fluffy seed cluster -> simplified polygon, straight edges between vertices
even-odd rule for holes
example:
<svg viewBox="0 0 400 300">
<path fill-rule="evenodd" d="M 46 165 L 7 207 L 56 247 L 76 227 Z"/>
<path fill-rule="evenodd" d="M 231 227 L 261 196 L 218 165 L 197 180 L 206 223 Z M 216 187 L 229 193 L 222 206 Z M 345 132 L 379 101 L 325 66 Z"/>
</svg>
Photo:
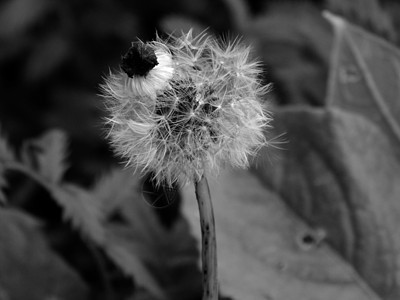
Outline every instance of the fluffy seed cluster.
<svg viewBox="0 0 400 300">
<path fill-rule="evenodd" d="M 116 152 L 124 158 L 128 164 L 146 171 L 152 171 L 158 184 L 170 184 L 181 180 L 190 181 L 198 180 L 206 171 L 217 170 L 224 165 L 248 167 L 248 157 L 266 142 L 263 131 L 269 125 L 270 119 L 263 106 L 261 98 L 268 91 L 268 86 L 263 86 L 260 81 L 261 68 L 258 62 L 250 59 L 250 47 L 242 45 L 239 41 L 223 42 L 204 33 L 195 37 L 191 31 L 179 37 L 158 38 L 154 41 L 135 45 L 134 53 L 151 53 L 144 58 L 142 64 L 124 55 L 120 71 L 109 75 L 102 86 L 107 108 L 109 112 L 109 138 Z M 142 70 L 145 64 L 150 65 L 149 70 Z M 140 71 L 135 73 L 135 68 Z"/>
</svg>

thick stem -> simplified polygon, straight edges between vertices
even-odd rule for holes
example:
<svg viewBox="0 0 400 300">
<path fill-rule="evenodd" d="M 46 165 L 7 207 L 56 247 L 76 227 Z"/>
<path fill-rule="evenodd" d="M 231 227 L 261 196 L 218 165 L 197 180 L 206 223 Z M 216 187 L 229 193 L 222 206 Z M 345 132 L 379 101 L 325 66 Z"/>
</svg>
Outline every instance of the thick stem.
<svg viewBox="0 0 400 300">
<path fill-rule="evenodd" d="M 203 282 L 203 296 L 202 300 L 217 300 L 218 298 L 217 260 L 216 237 L 214 214 L 208 182 L 204 174 L 201 179 L 195 183 L 195 191 L 199 209 L 202 241 L 202 260 Z"/>
</svg>

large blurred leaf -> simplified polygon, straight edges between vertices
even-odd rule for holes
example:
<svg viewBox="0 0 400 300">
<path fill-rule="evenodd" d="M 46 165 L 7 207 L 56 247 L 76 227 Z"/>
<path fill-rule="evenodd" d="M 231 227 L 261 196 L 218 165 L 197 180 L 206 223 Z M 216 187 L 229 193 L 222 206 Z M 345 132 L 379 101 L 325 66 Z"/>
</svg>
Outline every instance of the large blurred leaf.
<svg viewBox="0 0 400 300">
<path fill-rule="evenodd" d="M 324 235 L 322 230 L 312 230 L 285 206 L 280 195 L 263 185 L 257 178 L 247 171 L 234 171 L 225 173 L 215 180 L 210 180 L 216 220 L 217 233 L 218 261 L 222 293 L 235 299 L 258 300 L 263 299 L 286 300 L 312 299 L 325 300 L 377 300 L 373 293 L 358 277 L 350 265 L 337 256 L 323 241 Z M 199 238 L 200 230 L 196 202 L 193 189 L 185 190 L 185 212 L 191 221 L 194 230 Z"/>
<path fill-rule="evenodd" d="M 397 233 L 399 209 L 398 196 L 400 192 L 400 166 L 388 138 L 371 123 L 359 116 L 335 109 L 312 109 L 305 107 L 280 109 L 275 115 L 275 125 L 278 132 L 287 132 L 288 143 L 286 149 L 274 163 L 269 165 L 262 161 L 258 162 L 257 175 L 274 191 L 314 228 L 322 228 L 326 233 L 326 241 L 330 244 L 351 264 L 370 285 L 386 299 L 397 299 L 396 285 L 398 246 L 398 237 Z"/>
<path fill-rule="evenodd" d="M 376 292 L 385 299 L 399 299 L 400 293 L 398 274 L 400 239 L 398 234 L 400 210 L 399 195 L 400 195 L 399 122 L 400 104 L 399 51 L 387 43 L 335 17 L 330 16 L 336 32 L 332 55 L 327 96 L 324 107 L 316 108 L 305 106 L 278 108 L 275 114 L 276 133 L 286 132 L 287 145 L 286 150 L 280 152 L 280 158 L 271 165 L 264 159 L 259 160 L 257 173 L 265 184 L 274 191 L 314 228 L 322 228 L 326 233 L 326 241 L 344 257 Z M 264 153 L 260 156 L 264 158 L 269 153 Z"/>
<path fill-rule="evenodd" d="M 326 3 L 327 8 L 334 13 L 342 16 L 349 21 L 362 27 L 372 32 L 390 39 L 390 40 L 394 40 L 396 36 L 389 14 L 383 9 L 381 3 L 384 1 L 374 0 L 355 0 L 351 1 L 345 0 L 328 0 Z"/>
<path fill-rule="evenodd" d="M 400 121 L 400 51 L 392 45 L 336 17 L 328 15 L 336 31 L 336 43 L 332 57 L 332 64 L 327 101 L 328 106 L 348 112 L 348 118 L 334 125 L 349 128 L 342 133 L 343 127 L 333 131 L 340 148 L 338 153 L 343 153 L 342 162 L 353 184 L 349 200 L 354 207 L 364 207 L 382 225 L 373 227 L 364 234 L 357 235 L 360 241 L 356 245 L 355 265 L 362 275 L 379 291 L 389 299 L 397 299 L 400 295 L 400 283 L 397 273 L 400 254 L 400 237 L 397 233 L 397 229 L 400 224 L 398 218 L 400 211 Z M 371 227 L 371 220 L 362 216 L 356 216 L 356 220 L 360 227 L 365 228 Z M 358 195 L 353 191 L 358 189 L 362 194 Z M 375 242 L 371 239 L 371 235 L 375 236 Z M 375 274 L 378 269 L 381 274 Z M 386 240 L 380 243 L 380 239 Z"/>
<path fill-rule="evenodd" d="M 327 96 L 328 104 L 363 116 L 380 127 L 384 134 L 392 138 L 393 145 L 400 146 L 400 51 L 392 45 L 377 37 L 372 35 L 357 27 L 353 26 L 341 19 L 332 15 L 328 15 L 336 31 L 336 38 L 334 50 L 332 54 L 331 71 Z"/>
<path fill-rule="evenodd" d="M 46 243 L 45 239 L 40 230 L 39 225 L 34 219 L 23 213 L 9 209 L 0 209 L 0 299 L 29 300 L 57 299 L 72 300 L 87 299 L 89 290 L 79 276 L 61 259 L 52 251 Z"/>
</svg>

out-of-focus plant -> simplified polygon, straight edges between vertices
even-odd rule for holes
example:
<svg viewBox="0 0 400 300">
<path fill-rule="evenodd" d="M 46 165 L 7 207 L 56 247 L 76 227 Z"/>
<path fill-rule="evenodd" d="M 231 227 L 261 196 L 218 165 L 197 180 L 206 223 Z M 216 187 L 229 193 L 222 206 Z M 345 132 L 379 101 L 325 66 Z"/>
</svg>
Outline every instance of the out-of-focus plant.
<svg viewBox="0 0 400 300">
<path fill-rule="evenodd" d="M 0 211 L 2 218 L 16 211 L 16 206 L 7 201 L 7 183 L 5 179 L 5 173 L 22 174 L 34 181 L 47 191 L 58 206 L 62 209 L 64 218 L 81 236 L 96 261 L 98 271 L 102 277 L 104 295 L 97 291 L 90 291 L 103 299 L 121 298 L 126 292 L 120 291 L 113 284 L 110 272 L 118 270 L 130 278 L 139 287 L 144 288 L 155 299 L 194 299 L 200 290 L 200 274 L 197 268 L 198 253 L 195 240 L 190 236 L 186 222 L 183 218 L 178 218 L 170 229 L 162 227 L 154 210 L 144 200 L 141 192 L 142 182 L 138 177 L 116 168 L 103 176 L 90 188 L 83 188 L 77 185 L 65 182 L 63 178 L 67 167 L 65 156 L 67 146 L 65 136 L 62 131 L 54 130 L 35 140 L 26 143 L 17 157 L 4 138 L 0 138 L 0 174 L 2 191 L 1 195 L 2 207 Z M 68 286 L 68 289 L 57 288 L 57 280 L 53 283 L 54 287 L 44 291 L 41 295 L 34 291 L 31 299 L 41 299 L 37 297 L 60 297 L 64 299 L 85 299 L 91 282 L 80 282 L 79 275 L 74 286 Z M 0 286 L 10 298 L 19 294 L 10 279 L 23 281 L 28 280 L 36 281 L 38 292 L 45 283 L 39 278 L 26 278 L 22 269 L 13 269 L 12 266 L 2 265 L 0 272 Z M 12 264 L 14 259 L 11 253 L 19 250 L 17 244 L 9 243 L 7 235 L 0 235 L 0 253 L 3 263 Z M 46 272 L 39 264 L 32 266 L 25 264 L 24 268 L 32 272 Z M 60 271 L 55 270 L 53 275 L 58 279 Z M 135 293 L 130 292 L 132 297 L 138 294 L 138 287 Z M 80 288 L 79 292 L 71 293 L 75 288 Z M 22 212 L 20 218 L 29 218 Z M 36 248 L 30 249 L 35 254 Z M 11 222 L 10 227 L 17 225 Z M 9 270 L 7 274 L 2 270 Z M 13 188 L 12 182 L 9 187 Z"/>
</svg>

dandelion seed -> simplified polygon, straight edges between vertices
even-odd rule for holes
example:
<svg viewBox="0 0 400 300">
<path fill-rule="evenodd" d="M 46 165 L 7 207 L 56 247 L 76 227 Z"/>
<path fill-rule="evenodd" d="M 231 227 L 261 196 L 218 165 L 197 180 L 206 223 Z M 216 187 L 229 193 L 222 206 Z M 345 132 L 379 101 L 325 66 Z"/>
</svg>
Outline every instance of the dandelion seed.
<svg viewBox="0 0 400 300">
<path fill-rule="evenodd" d="M 262 98 L 267 91 L 266 87 L 261 85 L 261 71 L 259 63 L 250 59 L 250 48 L 242 45 L 237 39 L 231 43 L 225 43 L 205 34 L 194 36 L 191 31 L 177 38 L 171 37 L 166 40 L 159 38 L 152 42 L 134 42 L 128 52 L 122 57 L 121 70 L 108 76 L 102 87 L 110 115 L 109 121 L 112 125 L 109 134 L 111 142 L 116 152 L 126 159 L 129 164 L 146 172 L 153 172 L 156 182 L 171 185 L 178 181 L 196 181 L 211 169 L 216 170 L 225 165 L 240 167 L 248 167 L 248 156 L 253 154 L 262 145 L 267 143 L 264 134 L 264 129 L 269 126 L 270 118 L 263 105 Z"/>
</svg>

